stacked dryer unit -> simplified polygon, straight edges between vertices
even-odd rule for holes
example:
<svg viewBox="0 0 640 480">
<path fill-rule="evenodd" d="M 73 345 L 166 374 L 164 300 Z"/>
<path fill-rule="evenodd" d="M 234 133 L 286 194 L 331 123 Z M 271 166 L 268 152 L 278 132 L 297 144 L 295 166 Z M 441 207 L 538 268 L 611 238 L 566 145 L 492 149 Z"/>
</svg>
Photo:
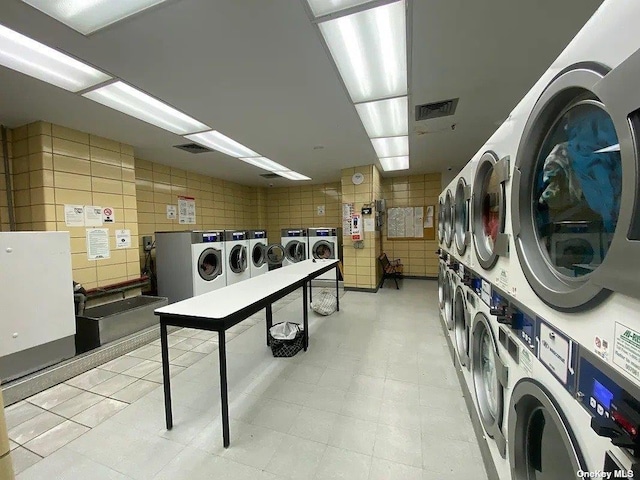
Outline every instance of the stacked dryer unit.
<svg viewBox="0 0 640 480">
<path fill-rule="evenodd" d="M 608 0 L 601 7 L 470 163 L 476 163 L 471 198 L 472 251 L 469 259 L 459 254 L 466 281 L 477 300 L 470 336 L 471 383 L 475 406 L 488 438 L 489 452 L 500 478 L 522 479 L 541 478 L 560 479 L 582 477 L 585 472 L 619 472 L 635 468 L 635 476 L 640 475 L 640 280 L 640 89 L 640 38 L 635 20 L 640 17 L 640 4 Z M 443 248 L 456 255 L 447 244 L 447 208 L 443 209 Z M 440 200 L 446 207 L 448 186 Z"/>
</svg>

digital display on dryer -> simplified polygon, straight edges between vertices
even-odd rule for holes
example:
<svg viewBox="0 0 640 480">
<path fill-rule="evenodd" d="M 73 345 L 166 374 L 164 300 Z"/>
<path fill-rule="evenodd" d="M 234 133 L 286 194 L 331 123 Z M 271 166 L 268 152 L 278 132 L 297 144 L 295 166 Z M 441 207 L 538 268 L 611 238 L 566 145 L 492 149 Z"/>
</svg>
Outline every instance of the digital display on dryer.
<svg viewBox="0 0 640 480">
<path fill-rule="evenodd" d="M 607 411 L 610 407 L 614 394 L 597 380 L 594 378 L 593 384 L 592 395 Z"/>
<path fill-rule="evenodd" d="M 243 232 L 235 232 L 231 235 L 233 236 L 233 240 L 241 240 L 245 238 L 245 233 Z"/>
<path fill-rule="evenodd" d="M 329 236 L 330 234 L 329 230 L 317 230 L 316 232 L 317 236 Z"/>
<path fill-rule="evenodd" d="M 205 243 L 215 242 L 219 241 L 219 237 L 217 233 L 208 233 L 202 235 L 202 242 Z"/>
<path fill-rule="evenodd" d="M 262 238 L 266 238 L 266 233 L 264 231 L 256 232 L 258 231 L 254 232 L 254 237 L 257 239 Z"/>
</svg>

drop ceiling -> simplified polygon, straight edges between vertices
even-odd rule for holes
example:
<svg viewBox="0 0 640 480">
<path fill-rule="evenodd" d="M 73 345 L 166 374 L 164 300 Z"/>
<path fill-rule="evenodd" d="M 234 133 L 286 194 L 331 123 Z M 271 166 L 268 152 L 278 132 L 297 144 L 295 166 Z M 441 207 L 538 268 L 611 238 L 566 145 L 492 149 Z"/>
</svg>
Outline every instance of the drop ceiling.
<svg viewBox="0 0 640 480">
<path fill-rule="evenodd" d="M 1 24 L 48 45 L 66 52 L 132 84 L 280 164 L 312 178 L 312 184 L 338 180 L 342 168 L 376 162 L 375 151 L 302 0 L 171 0 L 86 37 L 18 0 L 3 0 Z M 536 0 L 491 0 L 485 3 L 460 0 L 410 0 L 408 12 L 409 44 L 410 170 L 383 174 L 388 176 L 460 169 L 482 145 L 601 3 L 597 0 Z M 191 154 L 172 146 L 187 143 L 184 138 L 132 118 L 74 94 L 0 66 L 0 122 L 12 128 L 40 119 L 134 145 L 136 157 L 250 185 L 299 185 L 287 179 L 266 180 L 259 175 L 266 171 L 218 152 Z M 454 116 L 416 122 L 412 119 L 415 105 L 460 97 Z"/>
</svg>

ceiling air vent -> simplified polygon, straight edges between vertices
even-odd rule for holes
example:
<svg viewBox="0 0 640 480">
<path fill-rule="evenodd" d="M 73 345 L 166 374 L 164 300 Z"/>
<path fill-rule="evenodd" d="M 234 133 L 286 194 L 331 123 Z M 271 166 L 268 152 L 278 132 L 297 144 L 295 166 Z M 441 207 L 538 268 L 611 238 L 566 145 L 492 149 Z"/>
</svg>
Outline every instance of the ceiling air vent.
<svg viewBox="0 0 640 480">
<path fill-rule="evenodd" d="M 188 143 L 190 144 L 176 145 L 174 147 L 185 151 L 189 153 L 196 154 L 204 153 L 214 151 L 210 149 L 194 143 Z"/>
<path fill-rule="evenodd" d="M 427 120 L 442 117 L 449 116 L 454 114 L 459 100 L 459 98 L 457 98 L 415 106 L 415 121 Z"/>
<path fill-rule="evenodd" d="M 277 173 L 267 173 L 263 174 L 260 174 L 260 176 L 267 179 L 282 178 L 281 176 L 276 174 Z"/>
</svg>

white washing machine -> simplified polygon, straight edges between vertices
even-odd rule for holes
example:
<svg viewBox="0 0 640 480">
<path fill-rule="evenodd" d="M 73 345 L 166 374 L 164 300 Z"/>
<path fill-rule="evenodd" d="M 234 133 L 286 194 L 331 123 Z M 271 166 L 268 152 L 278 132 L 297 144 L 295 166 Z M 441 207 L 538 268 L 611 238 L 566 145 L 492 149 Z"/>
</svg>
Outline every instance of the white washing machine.
<svg viewBox="0 0 640 480">
<path fill-rule="evenodd" d="M 308 235 L 309 257 L 316 259 L 342 259 L 342 228 L 313 227 L 307 229 Z M 335 271 L 329 271 L 317 277 L 320 280 L 331 280 L 335 281 Z"/>
<path fill-rule="evenodd" d="M 308 231 L 304 228 L 290 228 L 281 230 L 281 242 L 284 252 L 284 258 L 282 264 L 283 267 L 306 260 L 308 257 Z"/>
<path fill-rule="evenodd" d="M 249 256 L 249 245 L 248 232 L 245 230 L 224 230 L 225 244 L 225 261 L 227 281 L 227 285 L 231 285 L 242 281 L 251 278 L 251 274 Z"/>
<path fill-rule="evenodd" d="M 471 244 L 471 230 L 470 226 L 471 204 L 471 189 L 475 164 L 474 162 L 469 162 L 462 170 L 460 174 L 455 181 L 455 188 L 453 198 L 452 216 L 453 220 L 453 247 L 450 249 L 454 256 L 464 264 L 469 266 L 472 247 Z"/>
<path fill-rule="evenodd" d="M 158 288 L 158 294 L 168 299 L 172 303 L 215 290 L 226 286 L 225 247 L 223 231 L 190 231 L 174 232 L 155 232 L 156 265 Z"/>
<path fill-rule="evenodd" d="M 269 244 L 266 230 L 248 230 L 249 246 L 249 250 L 251 259 L 250 264 L 250 276 L 254 277 L 268 272 L 270 266 L 280 265 L 284 257 L 284 252 L 280 244 Z"/>
</svg>

